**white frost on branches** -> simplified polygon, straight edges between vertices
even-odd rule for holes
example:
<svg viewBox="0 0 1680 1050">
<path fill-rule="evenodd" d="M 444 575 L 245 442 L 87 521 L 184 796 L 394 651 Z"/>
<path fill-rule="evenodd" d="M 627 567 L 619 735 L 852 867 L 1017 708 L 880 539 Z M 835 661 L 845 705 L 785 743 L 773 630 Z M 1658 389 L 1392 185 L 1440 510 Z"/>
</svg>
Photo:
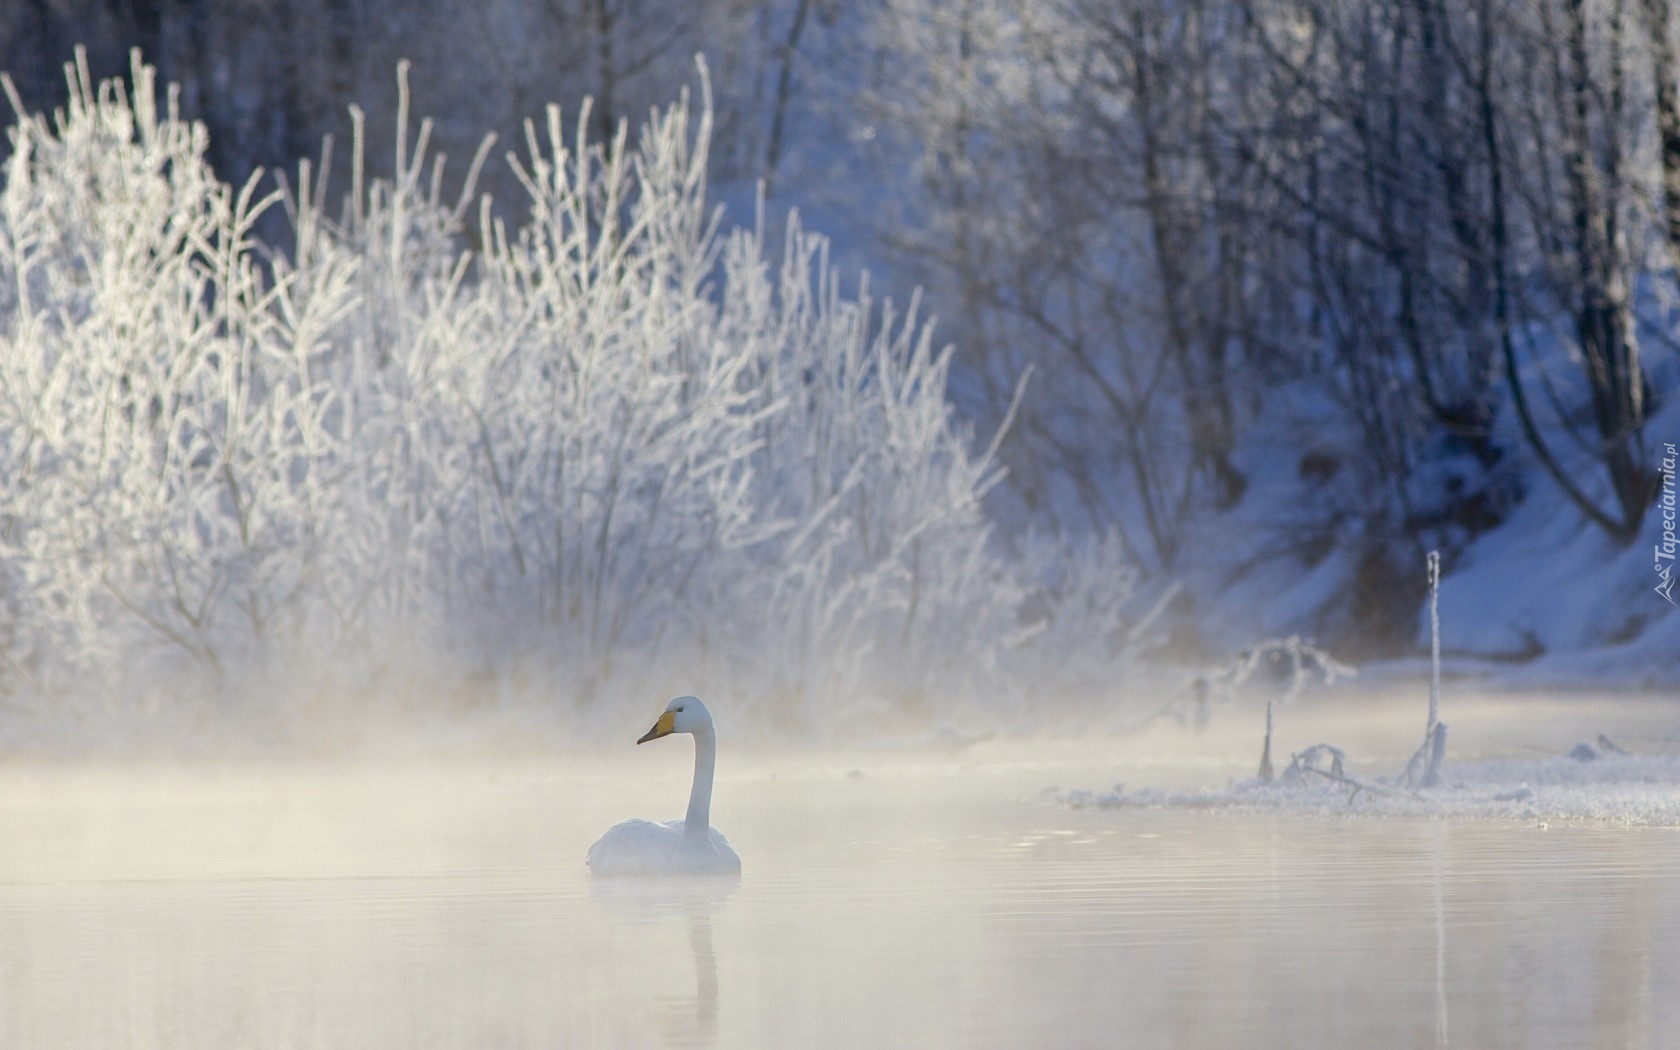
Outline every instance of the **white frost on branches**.
<svg viewBox="0 0 1680 1050">
<path fill-rule="evenodd" d="M 803 718 L 817 701 L 1001 687 L 1000 655 L 1019 648 L 1026 577 L 993 555 L 979 501 L 998 473 L 953 420 L 945 395 L 950 358 L 917 310 L 844 293 L 823 241 L 792 222 L 783 242 L 767 246 L 762 229 L 725 232 L 704 181 L 711 106 L 683 101 L 651 116 L 636 145 L 592 142 L 552 110 L 512 160 L 529 199 L 516 222 L 484 202 L 444 199 L 440 167 L 400 113 L 394 178 L 368 181 L 358 134 L 350 193 L 337 217 L 327 214 L 323 174 L 302 165 L 294 192 L 223 185 L 206 165 L 204 129 L 180 120 L 172 91 L 160 112 L 151 70 L 135 60 L 132 91 L 79 74 L 62 113 L 18 118 L 0 206 L 0 646 L 11 693 L 59 694 L 72 682 L 211 680 L 303 667 L 310 673 L 403 660 L 396 639 L 430 655 L 410 672 L 510 670 L 582 702 L 655 682 L 729 686 L 776 718 Z M 283 207 L 295 240 L 277 253 L 254 237 L 259 217 Z"/>
</svg>

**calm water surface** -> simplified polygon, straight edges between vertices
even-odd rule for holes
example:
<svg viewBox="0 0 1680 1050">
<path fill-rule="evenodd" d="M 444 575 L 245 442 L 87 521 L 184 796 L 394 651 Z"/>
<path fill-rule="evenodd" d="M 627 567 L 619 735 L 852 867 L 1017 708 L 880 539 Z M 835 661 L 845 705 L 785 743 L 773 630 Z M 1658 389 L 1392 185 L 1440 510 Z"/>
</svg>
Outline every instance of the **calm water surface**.
<svg viewBox="0 0 1680 1050">
<path fill-rule="evenodd" d="M 591 883 L 581 861 L 589 842 L 615 819 L 680 815 L 686 788 L 687 742 L 614 761 L 232 769 L 16 770 L 0 775 L 0 1046 L 9 1047 L 1246 1047 L 1680 1047 L 1680 831 L 1477 821 L 1287 818 L 1211 812 L 1069 811 L 1032 800 L 1045 785 L 1106 787 L 1106 781 L 1054 775 L 1057 757 L 760 760 L 720 781 L 714 818 L 745 858 L 739 884 Z"/>
</svg>

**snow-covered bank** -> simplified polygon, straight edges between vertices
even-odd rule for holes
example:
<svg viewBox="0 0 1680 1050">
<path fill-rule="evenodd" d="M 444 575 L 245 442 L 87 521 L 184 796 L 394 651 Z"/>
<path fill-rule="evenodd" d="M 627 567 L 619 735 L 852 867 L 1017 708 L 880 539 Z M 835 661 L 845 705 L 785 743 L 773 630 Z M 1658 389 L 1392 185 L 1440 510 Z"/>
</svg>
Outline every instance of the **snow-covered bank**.
<svg viewBox="0 0 1680 1050">
<path fill-rule="evenodd" d="M 1522 502 L 1503 525 L 1477 538 L 1464 552 L 1458 568 L 1443 578 L 1441 596 L 1443 630 L 1453 652 L 1487 661 L 1486 667 L 1513 685 L 1653 685 L 1680 682 L 1680 610 L 1656 591 L 1654 542 L 1660 534 L 1659 514 L 1649 513 L 1644 537 L 1622 547 L 1568 509 L 1556 492 L 1538 491 Z M 1671 430 L 1680 440 L 1680 413 L 1670 413 Z"/>
<path fill-rule="evenodd" d="M 1198 556 L 1179 574 L 1195 635 L 1214 654 L 1240 650 L 1266 638 L 1301 634 L 1347 660 L 1382 659 L 1410 672 L 1430 647 L 1423 550 L 1442 551 L 1440 594 L 1441 646 L 1448 670 L 1501 688 L 1669 687 L 1680 684 L 1680 608 L 1660 593 L 1664 524 L 1660 489 L 1637 538 L 1623 545 L 1585 518 L 1523 444 L 1507 405 L 1494 421 L 1498 458 L 1488 467 L 1444 440 L 1432 448 L 1406 486 L 1409 516 L 1373 505 L 1373 494 L 1389 483 L 1374 466 L 1349 453 L 1359 442 L 1320 390 L 1303 383 L 1279 391 L 1247 432 L 1235 461 L 1252 483 L 1239 505 L 1196 524 L 1191 544 Z M 1650 421 L 1653 463 L 1660 469 L 1665 441 L 1680 441 L 1680 398 L 1672 398 Z M 1561 456 L 1583 490 L 1607 499 L 1602 471 L 1587 452 L 1577 449 Z M 1680 362 L 1665 348 L 1652 352 L 1652 378 L 1664 389 L 1680 386 Z M 1468 523 L 1459 511 L 1477 500 L 1489 516 Z"/>
<path fill-rule="evenodd" d="M 1245 780 L 1221 789 L 1178 791 L 1116 787 L 1106 791 L 1078 790 L 1048 793 L 1046 797 L 1069 807 L 1111 809 L 1134 808 L 1236 809 L 1316 816 L 1345 815 L 1418 816 L 1515 819 L 1541 821 L 1603 821 L 1637 826 L 1680 827 L 1680 755 L 1634 755 L 1598 754 L 1592 759 L 1558 756 L 1495 759 L 1446 763 L 1441 788 L 1412 791 L 1388 779 L 1308 773 L 1294 782 Z"/>
<path fill-rule="evenodd" d="M 1039 801 L 1068 808 L 1226 810 L 1306 816 L 1387 816 L 1607 822 L 1639 826 L 1680 827 L 1680 697 L 1671 691 L 1475 689 L 1464 679 L 1446 681 L 1439 716 L 1449 728 L 1438 787 L 1424 789 L 1405 781 L 1408 757 L 1423 737 L 1427 683 L 1391 675 L 1381 682 L 1365 678 L 1308 696 L 1277 711 L 1271 782 L 1256 778 L 1265 724 L 1263 706 L 1250 697 L 1214 710 L 1202 729 L 1165 720 L 1119 738 L 1099 752 L 1103 758 L 1058 781 L 1047 776 L 1039 782 Z"/>
</svg>

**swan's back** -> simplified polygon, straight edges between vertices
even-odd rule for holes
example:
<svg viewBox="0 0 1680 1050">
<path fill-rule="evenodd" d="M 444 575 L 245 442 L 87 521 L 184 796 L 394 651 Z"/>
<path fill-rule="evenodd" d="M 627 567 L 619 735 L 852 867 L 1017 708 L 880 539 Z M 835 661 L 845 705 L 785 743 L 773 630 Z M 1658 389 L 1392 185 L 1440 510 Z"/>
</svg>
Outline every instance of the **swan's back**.
<svg viewBox="0 0 1680 1050">
<path fill-rule="evenodd" d="M 714 828 L 709 828 L 709 841 L 687 839 L 684 833 L 685 821 L 681 819 L 660 823 L 633 818 L 610 827 L 590 848 L 586 863 L 593 875 L 678 875 L 701 874 L 738 875 L 742 869 L 740 860 L 723 835 Z"/>
</svg>

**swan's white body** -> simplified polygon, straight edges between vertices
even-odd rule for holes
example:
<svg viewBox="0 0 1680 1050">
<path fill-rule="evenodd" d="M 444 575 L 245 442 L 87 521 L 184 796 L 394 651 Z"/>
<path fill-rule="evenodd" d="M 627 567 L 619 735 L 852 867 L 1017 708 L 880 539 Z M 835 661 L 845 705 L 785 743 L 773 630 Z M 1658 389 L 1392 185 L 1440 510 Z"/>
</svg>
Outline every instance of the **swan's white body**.
<svg viewBox="0 0 1680 1050">
<path fill-rule="evenodd" d="M 686 696 L 672 699 L 655 724 L 637 743 L 677 733 L 692 734 L 695 740 L 695 771 L 686 818 L 659 823 L 634 818 L 613 826 L 591 846 L 586 861 L 593 875 L 732 875 L 741 873 L 741 861 L 722 834 L 708 825 L 716 756 L 716 734 L 709 712 L 696 697 Z"/>
</svg>

